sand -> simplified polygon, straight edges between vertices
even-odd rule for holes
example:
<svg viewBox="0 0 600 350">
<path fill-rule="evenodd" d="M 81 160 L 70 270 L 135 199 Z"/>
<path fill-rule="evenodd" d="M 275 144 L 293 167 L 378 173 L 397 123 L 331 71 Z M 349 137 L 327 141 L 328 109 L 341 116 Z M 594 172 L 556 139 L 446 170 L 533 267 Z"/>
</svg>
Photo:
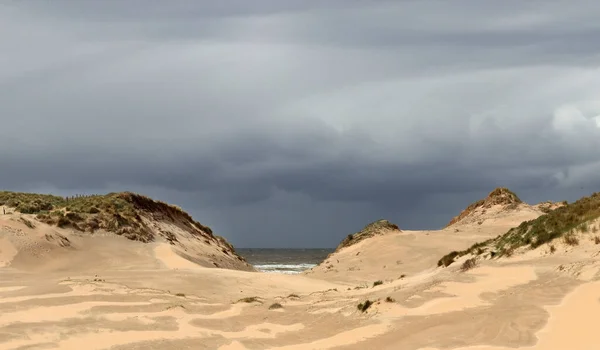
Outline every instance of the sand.
<svg viewBox="0 0 600 350">
<path fill-rule="evenodd" d="M 211 261 L 212 248 L 198 245 L 186 250 L 163 241 L 144 244 L 108 234 L 90 236 L 43 226 L 30 229 L 18 221 L 18 214 L 0 215 L 0 349 L 209 349 L 232 350 L 264 349 L 281 350 L 310 349 L 505 350 L 510 349 L 596 349 L 600 338 L 595 326 L 600 320 L 600 247 L 587 238 L 576 248 L 557 245 L 557 253 L 549 254 L 546 247 L 507 259 L 484 261 L 472 270 L 461 272 L 457 265 L 439 269 L 435 264 L 442 255 L 504 232 L 520 220 L 536 217 L 534 211 L 524 209 L 513 213 L 495 212 L 484 223 L 459 225 L 438 231 L 402 231 L 374 237 L 342 250 L 313 271 L 298 275 L 282 275 L 216 268 L 213 262 L 224 264 L 224 259 Z M 45 238 L 47 234 L 67 237 L 71 244 L 64 248 Z M 366 312 L 359 311 L 357 305 L 368 300 L 375 302 Z M 268 308 L 276 302 L 283 307 L 275 310 Z M 240 299 L 255 297 L 247 302 Z"/>
</svg>

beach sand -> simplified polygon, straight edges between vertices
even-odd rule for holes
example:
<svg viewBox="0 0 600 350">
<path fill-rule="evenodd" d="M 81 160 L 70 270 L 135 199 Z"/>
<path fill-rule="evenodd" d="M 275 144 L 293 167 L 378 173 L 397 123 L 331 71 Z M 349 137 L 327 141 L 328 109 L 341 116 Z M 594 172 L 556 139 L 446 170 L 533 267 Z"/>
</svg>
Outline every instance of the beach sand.
<svg viewBox="0 0 600 350">
<path fill-rule="evenodd" d="M 545 248 L 509 258 L 484 262 L 467 272 L 461 272 L 457 263 L 445 268 L 437 268 L 437 260 L 446 253 L 498 235 L 523 220 L 534 218 L 538 213 L 523 209 L 508 215 L 492 212 L 486 222 L 453 226 L 439 231 L 399 231 L 370 238 L 335 253 L 314 270 L 298 275 L 268 274 L 202 266 L 187 258 L 185 251 L 161 241 L 145 244 L 108 234 L 86 235 L 40 225 L 33 230 L 15 219 L 18 214 L 0 216 L 0 349 L 210 349 L 233 350 L 258 349 L 422 349 L 499 350 L 516 349 L 596 349 L 600 335 L 595 329 L 600 317 L 600 246 L 585 238 L 578 247 L 559 246 L 555 254 L 548 254 Z M 47 234 L 70 239 L 68 247 L 46 238 Z M 368 300 L 375 302 L 364 313 L 357 309 L 357 305 Z M 270 308 L 277 302 L 282 308 Z"/>
</svg>

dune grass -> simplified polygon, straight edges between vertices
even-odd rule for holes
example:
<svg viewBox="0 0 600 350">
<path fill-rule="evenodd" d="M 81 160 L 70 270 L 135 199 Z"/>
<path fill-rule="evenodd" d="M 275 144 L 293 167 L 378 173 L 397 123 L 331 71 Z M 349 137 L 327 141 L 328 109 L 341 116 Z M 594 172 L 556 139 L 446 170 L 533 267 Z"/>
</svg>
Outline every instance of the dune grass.
<svg viewBox="0 0 600 350">
<path fill-rule="evenodd" d="M 600 193 L 595 193 L 588 197 L 584 197 L 573 203 L 565 205 L 535 219 L 521 223 L 518 227 L 512 228 L 506 233 L 495 238 L 477 243 L 462 251 L 454 251 L 442 257 L 438 262 L 438 266 L 448 267 L 458 258 L 465 255 L 480 255 L 489 250 L 492 258 L 508 256 L 518 248 L 527 247 L 534 249 L 561 237 L 570 245 L 575 245 L 579 243 L 573 232 L 579 231 L 586 234 L 589 230 L 589 222 L 600 217 Z"/>
<path fill-rule="evenodd" d="M 211 229 L 193 220 L 193 218 L 179 207 L 162 202 L 153 200 L 147 197 L 129 192 L 113 193 L 102 195 L 79 196 L 66 198 L 47 194 L 23 193 L 18 192 L 0 191 L 0 205 L 5 205 L 20 213 L 34 215 L 37 220 L 50 225 L 86 232 L 94 232 L 98 230 L 103 230 L 117 234 L 133 240 L 145 242 L 150 242 L 154 240 L 154 234 L 146 225 L 141 217 L 142 212 L 173 222 L 177 219 L 191 230 L 199 230 L 215 238 L 234 251 L 230 244 L 220 237 L 213 235 Z"/>
</svg>

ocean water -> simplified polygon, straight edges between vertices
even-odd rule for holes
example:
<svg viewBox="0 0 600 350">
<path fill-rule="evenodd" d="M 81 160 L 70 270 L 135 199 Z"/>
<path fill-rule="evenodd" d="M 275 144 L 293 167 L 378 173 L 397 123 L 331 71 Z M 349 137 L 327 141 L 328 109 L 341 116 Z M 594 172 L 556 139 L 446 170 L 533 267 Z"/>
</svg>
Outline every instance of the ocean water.
<svg viewBox="0 0 600 350">
<path fill-rule="evenodd" d="M 243 257 L 259 271 L 270 273 L 297 274 L 309 269 L 321 263 L 335 249 L 285 249 L 239 248 L 235 251 Z"/>
</svg>

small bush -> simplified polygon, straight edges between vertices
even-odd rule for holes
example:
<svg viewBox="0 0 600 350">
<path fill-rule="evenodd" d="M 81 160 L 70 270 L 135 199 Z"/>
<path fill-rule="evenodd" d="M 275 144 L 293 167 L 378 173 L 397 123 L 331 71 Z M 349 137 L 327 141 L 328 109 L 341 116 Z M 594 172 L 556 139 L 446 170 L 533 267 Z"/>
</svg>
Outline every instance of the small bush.
<svg viewBox="0 0 600 350">
<path fill-rule="evenodd" d="M 574 234 L 571 233 L 564 235 L 563 239 L 566 244 L 573 246 L 575 246 L 579 244 L 579 240 L 578 239 Z"/>
<path fill-rule="evenodd" d="M 288 298 L 301 298 L 296 294 L 293 293 L 289 295 L 288 294 Z"/>
<path fill-rule="evenodd" d="M 185 294 L 183 293 L 176 293 L 175 296 L 181 297 L 185 297 Z"/>
<path fill-rule="evenodd" d="M 442 266 L 447 267 L 453 263 L 455 258 L 456 257 L 460 254 L 458 253 L 460 252 L 454 251 L 450 253 L 441 258 L 438 262 L 438 266 Z"/>
<path fill-rule="evenodd" d="M 477 262 L 476 258 L 471 258 L 469 259 L 468 259 L 462 264 L 461 269 L 462 272 L 465 272 L 477 266 Z"/>
<path fill-rule="evenodd" d="M 63 228 L 68 226 L 72 224 L 71 221 L 67 218 L 63 216 L 59 217 L 57 224 L 58 227 Z"/>
<path fill-rule="evenodd" d="M 392 303 L 396 301 L 392 298 L 388 296 L 389 297 L 386 297 L 385 301 L 389 303 Z"/>
<path fill-rule="evenodd" d="M 373 287 L 378 286 L 383 284 L 383 281 L 379 280 L 377 282 L 376 280 L 373 284 Z"/>
<path fill-rule="evenodd" d="M 594 243 L 596 244 L 600 244 L 600 238 L 599 236 L 595 236 L 594 239 Z"/>
<path fill-rule="evenodd" d="M 64 216 L 68 219 L 73 222 L 79 222 L 84 220 L 84 219 L 80 214 L 73 212 L 69 212 Z"/>
<path fill-rule="evenodd" d="M 367 300 L 363 303 L 361 303 L 357 305 L 358 310 L 362 311 L 360 312 L 365 312 L 370 308 L 373 303 L 372 301 L 368 300 Z"/>
<path fill-rule="evenodd" d="M 554 245 L 550 245 L 550 253 L 555 253 L 556 251 L 556 247 Z"/>
<path fill-rule="evenodd" d="M 275 303 L 269 306 L 269 310 L 280 309 L 284 308 L 283 307 L 280 303 Z"/>
</svg>

